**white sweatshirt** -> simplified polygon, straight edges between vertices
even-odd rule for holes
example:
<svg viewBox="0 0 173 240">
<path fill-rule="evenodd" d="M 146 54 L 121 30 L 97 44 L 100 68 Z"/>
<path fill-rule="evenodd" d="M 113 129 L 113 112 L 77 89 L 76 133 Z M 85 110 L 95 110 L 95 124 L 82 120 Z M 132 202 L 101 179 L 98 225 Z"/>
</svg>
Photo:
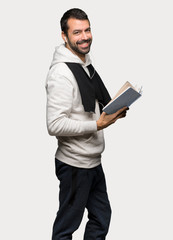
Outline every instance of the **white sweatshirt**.
<svg viewBox="0 0 173 240">
<path fill-rule="evenodd" d="M 71 62 L 80 63 L 89 76 L 89 73 L 87 67 L 91 62 L 89 55 L 87 53 L 85 63 L 76 55 L 75 55 L 62 44 L 58 47 L 56 47 L 51 67 L 48 73 L 46 82 L 47 100 L 47 126 L 49 134 L 58 138 L 58 148 L 56 152 L 55 157 L 61 161 L 73 166 L 83 168 L 92 168 L 98 166 L 101 161 L 101 154 L 104 149 L 104 138 L 102 130 L 98 131 L 96 122 L 99 118 L 100 114 L 98 102 L 96 100 L 96 106 L 95 113 L 91 113 L 85 112 L 82 103 L 80 92 L 75 78 L 72 72 L 64 62 Z"/>
</svg>

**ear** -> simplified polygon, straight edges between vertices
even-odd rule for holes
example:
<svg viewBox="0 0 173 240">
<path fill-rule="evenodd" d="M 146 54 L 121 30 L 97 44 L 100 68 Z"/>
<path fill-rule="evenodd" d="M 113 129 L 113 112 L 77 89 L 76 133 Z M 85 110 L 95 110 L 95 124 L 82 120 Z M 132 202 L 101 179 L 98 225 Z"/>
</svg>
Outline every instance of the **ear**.
<svg viewBox="0 0 173 240">
<path fill-rule="evenodd" d="M 63 32 L 62 31 L 61 35 L 65 43 L 67 43 L 67 38 L 65 33 Z"/>
</svg>

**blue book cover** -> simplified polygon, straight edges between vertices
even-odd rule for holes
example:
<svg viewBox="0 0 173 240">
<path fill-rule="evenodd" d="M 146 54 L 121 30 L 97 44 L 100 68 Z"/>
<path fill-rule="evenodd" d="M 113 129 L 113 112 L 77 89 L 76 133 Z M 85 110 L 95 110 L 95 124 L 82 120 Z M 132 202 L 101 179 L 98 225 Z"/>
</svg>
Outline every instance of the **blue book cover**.
<svg viewBox="0 0 173 240">
<path fill-rule="evenodd" d="M 114 113 L 123 107 L 126 106 L 128 107 L 140 97 L 141 97 L 141 93 L 139 90 L 139 92 L 134 88 L 133 87 L 129 82 L 126 82 L 122 89 L 126 86 L 128 86 L 128 88 L 122 92 L 119 96 L 116 97 L 109 103 L 103 108 L 103 111 L 107 113 L 108 114 L 112 114 Z"/>
</svg>

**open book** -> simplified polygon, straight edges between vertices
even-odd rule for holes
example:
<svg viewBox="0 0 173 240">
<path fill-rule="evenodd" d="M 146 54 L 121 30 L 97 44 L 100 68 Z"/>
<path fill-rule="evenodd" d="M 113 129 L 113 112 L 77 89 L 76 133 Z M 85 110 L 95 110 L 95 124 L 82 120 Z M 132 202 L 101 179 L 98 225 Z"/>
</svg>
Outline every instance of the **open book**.
<svg viewBox="0 0 173 240">
<path fill-rule="evenodd" d="M 141 90 L 142 89 L 138 90 L 134 87 L 127 81 L 120 89 L 115 96 L 102 110 L 108 114 L 110 114 L 114 113 L 123 107 L 126 106 L 128 107 L 141 96 Z"/>
</svg>

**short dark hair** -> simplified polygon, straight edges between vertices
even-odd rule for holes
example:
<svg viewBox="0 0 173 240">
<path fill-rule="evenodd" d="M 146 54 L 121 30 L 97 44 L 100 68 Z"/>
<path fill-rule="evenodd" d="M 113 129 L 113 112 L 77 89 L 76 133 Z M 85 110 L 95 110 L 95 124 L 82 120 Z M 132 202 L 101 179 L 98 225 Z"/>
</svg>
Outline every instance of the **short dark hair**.
<svg viewBox="0 0 173 240">
<path fill-rule="evenodd" d="M 87 14 L 82 10 L 78 8 L 72 8 L 65 12 L 60 21 L 61 29 L 67 36 L 68 26 L 68 24 L 67 23 L 70 18 L 72 18 L 82 20 L 87 20 L 89 21 Z"/>
</svg>

